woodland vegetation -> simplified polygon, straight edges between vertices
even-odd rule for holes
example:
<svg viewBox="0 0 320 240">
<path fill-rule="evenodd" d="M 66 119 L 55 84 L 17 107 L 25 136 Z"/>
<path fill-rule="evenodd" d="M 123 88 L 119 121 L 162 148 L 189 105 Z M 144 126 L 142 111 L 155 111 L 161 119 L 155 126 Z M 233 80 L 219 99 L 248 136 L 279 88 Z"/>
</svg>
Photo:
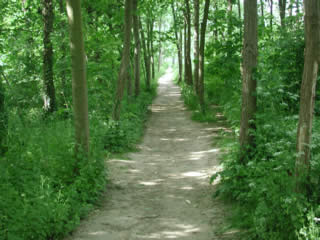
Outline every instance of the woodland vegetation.
<svg viewBox="0 0 320 240">
<path fill-rule="evenodd" d="M 320 197 L 320 123 L 317 118 L 319 105 L 317 81 L 318 75 L 320 28 L 320 2 L 316 0 L 127 0 L 68 0 L 4 1 L 0 1 L 0 187 L 0 239 L 8 240 L 49 239 L 61 239 L 75 228 L 105 190 L 106 174 L 105 158 L 110 154 L 132 150 L 142 136 L 149 105 L 156 94 L 156 80 L 171 59 L 177 67 L 177 82 L 181 85 L 184 101 L 193 111 L 193 119 L 203 121 L 214 121 L 212 105 L 220 105 L 236 137 L 225 144 L 229 151 L 222 157 L 223 171 L 213 176 L 210 181 L 220 178 L 217 195 L 232 201 L 237 207 L 233 226 L 244 229 L 245 239 L 320 239 Z"/>
</svg>

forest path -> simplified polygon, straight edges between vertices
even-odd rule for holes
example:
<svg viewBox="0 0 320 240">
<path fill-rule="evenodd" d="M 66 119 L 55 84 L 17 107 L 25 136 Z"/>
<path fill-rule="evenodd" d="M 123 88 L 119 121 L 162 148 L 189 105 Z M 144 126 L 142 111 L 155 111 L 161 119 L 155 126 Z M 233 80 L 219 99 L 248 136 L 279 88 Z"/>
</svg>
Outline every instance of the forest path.
<svg viewBox="0 0 320 240">
<path fill-rule="evenodd" d="M 141 151 L 129 154 L 127 159 L 116 159 L 108 160 L 109 173 L 112 183 L 107 192 L 107 198 L 103 200 L 102 207 L 93 212 L 68 239 L 77 240 L 132 240 L 155 239 L 207 240 L 234 239 L 231 232 L 222 234 L 218 234 L 225 220 L 228 211 L 221 201 L 212 199 L 212 195 L 215 190 L 215 186 L 209 185 L 209 179 L 212 174 L 219 170 L 219 163 L 217 159 L 219 154 L 219 149 L 212 146 L 212 140 L 224 126 L 217 124 L 196 123 L 191 120 L 191 113 L 185 109 L 183 102 L 180 98 L 180 89 L 173 84 L 173 72 L 169 69 L 164 76 L 159 79 L 158 97 L 154 101 L 151 107 L 152 113 L 147 123 L 147 128 L 143 141 L 139 147 Z"/>
</svg>

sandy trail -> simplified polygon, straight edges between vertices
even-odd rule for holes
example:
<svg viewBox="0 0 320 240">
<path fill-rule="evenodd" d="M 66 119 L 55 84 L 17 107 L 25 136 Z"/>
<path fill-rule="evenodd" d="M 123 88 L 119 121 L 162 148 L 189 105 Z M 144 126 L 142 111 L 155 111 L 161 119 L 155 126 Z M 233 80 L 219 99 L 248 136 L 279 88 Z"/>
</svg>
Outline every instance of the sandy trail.
<svg viewBox="0 0 320 240">
<path fill-rule="evenodd" d="M 106 198 L 99 209 L 94 211 L 68 239 L 77 240 L 131 240 L 154 239 L 205 240 L 228 239 L 234 239 L 231 233 L 218 234 L 225 220 L 228 211 L 221 201 L 211 199 L 216 186 L 209 185 L 209 177 L 220 168 L 217 158 L 220 150 L 212 146 L 212 141 L 222 127 L 217 124 L 209 124 L 197 123 L 190 120 L 190 113 L 185 108 L 180 98 L 180 92 L 178 87 L 172 83 L 173 74 L 170 69 L 159 81 L 158 95 L 151 107 L 152 114 L 148 122 L 143 142 L 139 147 L 142 151 L 135 153 L 130 153 L 127 159 L 113 159 L 108 161 L 109 173 L 112 183 L 108 190 Z"/>
</svg>

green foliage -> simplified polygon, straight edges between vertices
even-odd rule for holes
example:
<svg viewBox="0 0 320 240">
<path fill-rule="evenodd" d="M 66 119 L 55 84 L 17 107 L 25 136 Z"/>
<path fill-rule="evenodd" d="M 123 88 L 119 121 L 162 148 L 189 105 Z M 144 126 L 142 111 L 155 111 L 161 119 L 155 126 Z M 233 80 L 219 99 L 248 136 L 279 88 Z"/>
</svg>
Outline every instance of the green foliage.
<svg viewBox="0 0 320 240">
<path fill-rule="evenodd" d="M 92 147 L 90 158 L 75 158 L 74 153 L 73 134 L 71 121 L 54 119 L 55 121 L 48 120 L 44 122 L 40 120 L 31 122 L 27 120 L 23 121 L 15 114 L 11 114 L 9 121 L 8 152 L 0 160 L 1 181 L 0 192 L 0 207 L 1 211 L 0 226 L 0 239 L 60 239 L 78 224 L 81 217 L 85 216 L 99 196 L 105 185 L 104 154 L 100 139 L 93 137 L 91 143 Z M 93 126 L 96 128 L 101 126 Z"/>
<path fill-rule="evenodd" d="M 219 176 L 221 180 L 218 188 L 217 195 L 232 201 L 239 207 L 235 214 L 234 226 L 246 229 L 245 239 L 263 239 L 267 240 L 294 239 L 319 239 L 319 225 L 318 225 L 320 197 L 319 191 L 320 161 L 319 121 L 315 119 L 312 140 L 312 150 L 310 183 L 308 187 L 308 197 L 295 193 L 294 177 L 296 154 L 296 141 L 300 88 L 302 76 L 304 59 L 304 31 L 300 13 L 287 19 L 287 29 L 283 29 L 274 22 L 273 30 L 268 24 L 259 26 L 259 59 L 255 77 L 257 81 L 258 112 L 256 116 L 255 147 L 250 149 L 251 155 L 246 164 L 239 162 L 240 151 L 237 143 L 225 147 L 229 150 L 223 157 L 223 171 L 211 177 L 212 182 Z M 205 85 L 206 94 L 209 102 L 221 105 L 225 116 L 233 129 L 235 137 L 239 135 L 241 108 L 241 52 L 242 44 L 236 22 L 232 23 L 234 30 L 232 34 L 227 34 L 226 12 L 219 10 L 213 17 L 215 23 L 208 27 L 217 35 L 214 39 L 208 41 L 206 50 Z M 316 106 L 319 104 L 317 93 Z"/>
</svg>

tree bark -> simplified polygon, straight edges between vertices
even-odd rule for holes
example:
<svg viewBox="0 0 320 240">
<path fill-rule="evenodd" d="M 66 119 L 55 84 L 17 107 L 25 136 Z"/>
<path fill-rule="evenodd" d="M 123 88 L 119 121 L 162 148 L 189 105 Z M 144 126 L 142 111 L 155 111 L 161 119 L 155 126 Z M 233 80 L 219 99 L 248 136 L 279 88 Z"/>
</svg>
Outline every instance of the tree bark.
<svg viewBox="0 0 320 240">
<path fill-rule="evenodd" d="M 86 71 L 85 54 L 83 37 L 82 26 L 81 5 L 80 0 L 67 0 L 67 11 L 69 24 L 70 34 L 70 44 L 72 64 L 72 90 L 74 113 L 75 135 L 76 144 L 75 148 L 76 152 L 82 152 L 88 155 L 89 151 L 89 131 L 88 108 L 88 96 L 86 76 Z"/>
<path fill-rule="evenodd" d="M 188 80 L 187 73 L 188 72 L 187 67 L 188 63 L 187 65 L 187 25 L 186 18 L 184 18 L 184 81 L 186 84 Z"/>
<path fill-rule="evenodd" d="M 139 19 L 140 30 L 142 46 L 144 55 L 144 59 L 146 75 L 146 80 L 145 78 L 146 86 L 146 90 L 149 91 L 151 90 L 151 70 L 149 54 L 148 52 L 146 40 L 144 34 L 144 28 L 143 30 L 141 19 Z"/>
<path fill-rule="evenodd" d="M 227 30 L 228 34 L 228 37 L 230 37 L 232 33 L 232 21 L 231 16 L 232 18 L 232 13 L 233 9 L 232 0 L 228 0 L 228 7 L 227 22 L 228 26 Z"/>
<path fill-rule="evenodd" d="M 199 80 L 199 95 L 198 93 L 199 99 L 200 107 L 203 114 L 205 114 L 205 109 L 204 90 L 204 58 L 205 40 L 205 36 L 207 23 L 208 17 L 209 12 L 210 0 L 205 0 L 205 4 L 204 11 L 203 19 L 201 25 L 200 45 L 199 60 L 200 60 L 199 65 L 200 63 Z"/>
<path fill-rule="evenodd" d="M 155 70 L 154 53 L 153 39 L 154 31 L 154 21 L 152 18 L 150 25 L 150 56 L 151 60 L 152 74 L 152 78 L 154 81 L 155 77 Z"/>
<path fill-rule="evenodd" d="M 269 0 L 270 10 L 270 15 L 271 15 L 270 19 L 270 23 L 271 33 L 273 30 L 273 0 Z"/>
<path fill-rule="evenodd" d="M 183 69 L 182 62 L 182 33 L 180 36 L 180 42 L 179 40 L 177 24 L 177 18 L 175 9 L 174 5 L 174 1 L 172 1 L 171 4 L 173 19 L 174 23 L 175 39 L 177 41 L 175 41 L 177 49 L 178 55 L 179 74 L 178 84 L 179 83 L 181 83 L 182 79 L 182 73 Z"/>
<path fill-rule="evenodd" d="M 316 85 L 318 74 L 319 56 L 320 24 L 320 18 L 319 14 L 320 8 L 320 2 L 317 0 L 304 0 L 305 8 L 305 28 L 306 44 L 303 76 L 300 95 L 300 99 L 299 122 L 297 132 L 297 151 L 298 155 L 296 159 L 295 170 L 296 192 L 305 193 L 308 185 L 308 179 L 310 167 L 310 148 L 312 133 L 312 124 L 314 108 Z"/>
<path fill-rule="evenodd" d="M 158 64 L 158 73 L 160 70 L 161 65 L 162 63 L 162 40 L 159 36 L 159 49 Z M 162 28 L 162 16 L 160 17 L 159 26 L 159 35 L 161 34 Z"/>
<path fill-rule="evenodd" d="M 135 89 L 135 97 L 138 97 L 140 93 L 140 64 L 141 46 L 139 32 L 139 25 L 140 27 L 139 20 L 137 11 L 138 7 L 138 0 L 133 0 L 133 22 L 134 38 L 135 42 L 134 57 L 134 69 Z"/>
<path fill-rule="evenodd" d="M 238 13 L 240 21 L 241 21 L 242 18 L 241 13 L 241 7 L 240 0 L 237 1 L 238 7 Z M 240 38 L 242 41 L 242 25 L 240 28 Z"/>
<path fill-rule="evenodd" d="M 265 23 L 264 8 L 264 0 L 260 0 L 260 6 L 261 12 L 262 22 L 262 26 L 265 27 Z"/>
<path fill-rule="evenodd" d="M 67 96 L 69 96 L 70 85 L 68 84 L 67 83 L 66 76 L 67 72 L 66 69 L 62 69 L 60 73 L 61 85 L 62 90 L 61 93 L 63 101 L 62 106 L 63 108 L 67 109 L 69 108 L 67 98 Z M 61 31 L 61 37 L 60 50 L 62 54 L 60 60 L 60 61 L 64 61 L 65 57 L 66 59 L 67 50 L 67 46 L 64 40 L 66 38 L 65 33 L 65 28 L 66 22 L 63 20 L 62 19 L 60 25 Z M 61 16 L 64 15 L 65 15 L 65 9 L 64 2 L 63 0 L 59 0 L 59 8 Z"/>
<path fill-rule="evenodd" d="M 8 82 L 3 72 L 1 71 L 3 71 L 0 67 L 0 155 L 3 155 L 7 150 L 7 145 L 6 141 L 8 134 L 8 127 L 7 129 L 8 121 L 8 114 L 6 109 L 5 100 L 5 89 L 2 83 L 2 76 L 6 82 Z"/>
<path fill-rule="evenodd" d="M 257 100 L 256 91 L 257 85 L 255 77 L 254 79 L 254 74 L 257 64 L 258 47 L 257 10 L 257 0 L 244 0 L 244 33 L 243 56 L 243 69 L 242 92 L 242 112 L 241 116 L 240 137 L 240 145 L 242 153 L 240 158 L 240 162 L 243 162 L 246 154 L 250 157 L 249 153 L 254 149 L 255 145 L 255 141 L 254 136 L 252 132 L 256 129 L 255 121 L 255 117 L 257 106 Z"/>
<path fill-rule="evenodd" d="M 192 72 L 191 53 L 191 18 L 189 0 L 185 0 L 185 8 L 186 6 L 185 14 L 187 29 L 186 49 L 186 64 L 185 68 L 186 74 L 185 73 L 186 78 L 186 82 L 188 85 L 192 85 L 193 83 L 192 76 Z"/>
<path fill-rule="evenodd" d="M 285 25 L 285 21 L 286 9 L 286 2 L 287 4 L 286 0 L 279 0 L 279 4 L 280 16 L 281 25 L 284 29 Z"/>
<path fill-rule="evenodd" d="M 200 57 L 199 48 L 199 0 L 194 0 L 194 81 L 195 91 L 198 96 L 199 94 L 199 55 Z"/>
<path fill-rule="evenodd" d="M 124 29 L 124 42 L 122 56 L 118 78 L 116 94 L 113 112 L 113 119 L 117 121 L 119 120 L 120 116 L 121 108 L 121 104 L 123 97 L 124 93 L 125 83 L 128 73 L 130 61 L 130 48 L 131 38 L 132 16 L 132 0 L 126 0 L 125 3 Z"/>
<path fill-rule="evenodd" d="M 44 94 L 43 98 L 44 102 L 44 110 L 46 114 L 52 113 L 57 110 L 56 102 L 54 82 L 53 71 L 53 49 L 51 39 L 51 34 L 53 30 L 53 20 L 54 16 L 53 9 L 53 4 L 52 0 L 43 0 L 43 5 L 44 7 L 42 12 L 44 24 L 44 35 L 43 42 L 44 46 L 43 61 L 43 66 L 44 88 Z"/>
</svg>

